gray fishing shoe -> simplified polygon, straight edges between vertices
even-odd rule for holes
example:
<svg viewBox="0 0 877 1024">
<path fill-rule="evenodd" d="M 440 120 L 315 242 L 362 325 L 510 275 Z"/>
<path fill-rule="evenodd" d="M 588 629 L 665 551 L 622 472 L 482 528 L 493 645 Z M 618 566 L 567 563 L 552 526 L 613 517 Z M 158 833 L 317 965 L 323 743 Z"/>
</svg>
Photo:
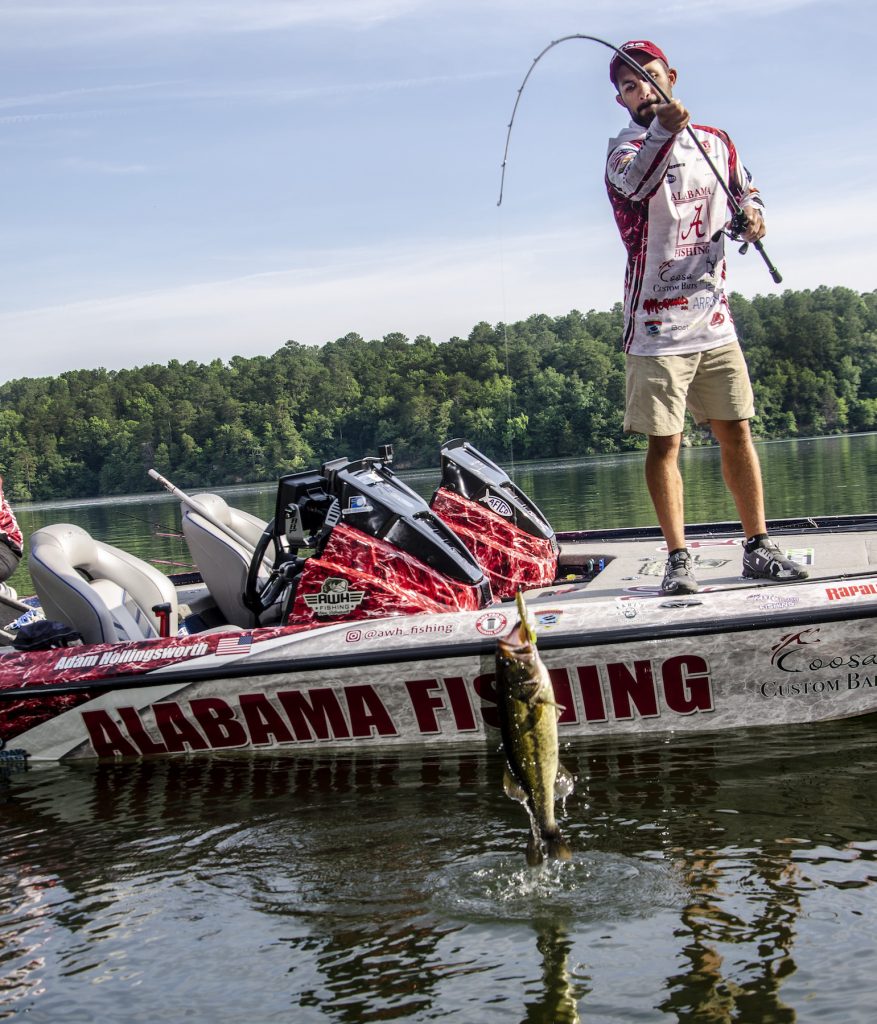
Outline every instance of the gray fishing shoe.
<svg viewBox="0 0 877 1024">
<path fill-rule="evenodd" d="M 810 577 L 807 569 L 785 557 L 775 543 L 769 539 L 765 539 L 751 551 L 743 550 L 743 578 L 782 581 L 802 580 Z"/>
<path fill-rule="evenodd" d="M 668 557 L 660 592 L 665 595 L 691 594 L 698 593 L 698 584 L 693 574 L 691 558 L 687 549 L 676 550 Z"/>
</svg>

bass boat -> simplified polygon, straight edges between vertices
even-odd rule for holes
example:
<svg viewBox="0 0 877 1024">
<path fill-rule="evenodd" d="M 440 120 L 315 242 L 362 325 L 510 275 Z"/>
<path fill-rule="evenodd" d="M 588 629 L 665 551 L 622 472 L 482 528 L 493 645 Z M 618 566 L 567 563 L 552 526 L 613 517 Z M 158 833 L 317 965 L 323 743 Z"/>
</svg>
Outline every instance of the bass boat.
<svg viewBox="0 0 877 1024">
<path fill-rule="evenodd" d="M 116 759 L 261 749 L 314 751 L 499 744 L 495 649 L 517 622 L 515 594 L 522 589 L 558 704 L 560 740 L 625 733 L 690 732 L 829 720 L 877 712 L 877 515 L 772 521 L 770 534 L 788 556 L 809 567 L 809 579 L 787 583 L 742 579 L 739 523 L 711 523 L 688 528 L 689 544 L 701 590 L 696 594 L 670 598 L 659 593 L 666 549 L 658 529 L 608 529 L 555 533 L 543 514 L 502 469 L 461 438 L 441 449 L 441 481 L 428 504 L 391 470 L 392 448 L 354 462 L 343 458 L 279 479 L 274 518 L 267 524 L 209 492 L 190 496 L 150 470 L 180 501 L 182 530 L 199 572 L 173 577 L 68 523 L 43 527 L 29 538 L 29 568 L 40 610 L 3 596 L 0 607 L 0 760 Z"/>
</svg>

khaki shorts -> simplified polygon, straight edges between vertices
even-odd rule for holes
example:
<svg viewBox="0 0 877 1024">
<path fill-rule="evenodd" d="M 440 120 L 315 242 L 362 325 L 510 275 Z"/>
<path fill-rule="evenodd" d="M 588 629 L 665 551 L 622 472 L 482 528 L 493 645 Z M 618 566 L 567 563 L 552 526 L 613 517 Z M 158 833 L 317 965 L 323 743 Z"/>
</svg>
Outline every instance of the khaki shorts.
<svg viewBox="0 0 877 1024">
<path fill-rule="evenodd" d="M 626 356 L 627 404 L 624 423 L 625 432 L 635 432 L 655 436 L 664 436 L 682 433 L 686 408 L 690 411 L 697 424 L 704 424 L 711 420 L 732 421 L 750 419 L 754 414 L 754 398 L 746 364 L 739 344 L 733 344 L 703 352 L 669 356 Z"/>
</svg>

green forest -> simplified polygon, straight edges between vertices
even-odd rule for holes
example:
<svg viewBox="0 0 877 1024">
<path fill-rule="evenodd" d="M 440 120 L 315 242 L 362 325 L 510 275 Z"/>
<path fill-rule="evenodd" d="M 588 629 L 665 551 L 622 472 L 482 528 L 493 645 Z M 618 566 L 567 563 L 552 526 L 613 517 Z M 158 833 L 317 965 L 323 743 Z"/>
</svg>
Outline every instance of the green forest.
<svg viewBox="0 0 877 1024">
<path fill-rule="evenodd" d="M 422 335 L 411 340 L 398 332 L 368 342 L 355 333 L 317 347 L 289 341 L 271 356 L 236 356 L 227 362 L 172 362 L 124 370 L 84 369 L 49 377 L 15 379 L 0 386 L 0 475 L 13 502 L 142 492 L 148 488 L 147 468 L 154 467 L 185 488 L 265 480 L 333 458 L 375 454 L 379 444 L 393 443 L 399 469 L 435 465 L 440 442 L 462 435 L 498 461 L 565 457 L 621 451 L 643 446 L 644 438 L 623 435 L 624 359 L 620 350 L 621 304 L 608 311 L 571 312 L 563 316 L 534 315 L 515 324 L 477 324 L 468 336 L 437 343 Z M 731 307 L 748 360 L 756 396 L 755 436 L 765 439 L 877 430 L 877 293 L 822 287 L 750 299 L 732 294 Z M 710 437 L 690 424 L 690 443 L 710 443 Z"/>
</svg>

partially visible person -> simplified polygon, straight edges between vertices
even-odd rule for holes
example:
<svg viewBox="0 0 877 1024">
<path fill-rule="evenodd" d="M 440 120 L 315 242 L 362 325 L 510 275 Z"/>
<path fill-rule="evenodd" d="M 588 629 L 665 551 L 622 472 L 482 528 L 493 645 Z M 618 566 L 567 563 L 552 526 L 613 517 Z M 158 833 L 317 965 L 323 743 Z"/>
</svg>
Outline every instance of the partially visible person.
<svg viewBox="0 0 877 1024">
<path fill-rule="evenodd" d="M 12 597 L 16 596 L 13 590 L 5 582 L 14 572 L 18 566 L 23 552 L 23 536 L 15 516 L 3 492 L 3 480 L 0 476 L 0 592 Z"/>
<path fill-rule="evenodd" d="M 678 75 L 656 43 L 639 39 L 620 47 L 642 70 L 634 70 L 616 53 L 610 64 L 610 78 L 617 91 L 616 101 L 630 113 L 631 124 L 609 143 L 605 183 L 628 258 L 624 286 L 624 348 L 628 373 L 624 431 L 647 434 L 646 481 L 669 552 L 661 589 L 666 594 L 693 593 L 699 590 L 686 544 L 682 478 L 678 466 L 686 407 L 699 425 L 708 424 L 720 446 L 723 478 L 734 500 L 744 532 L 743 577 L 778 581 L 807 578 L 807 570 L 786 558 L 769 537 L 766 524 L 761 473 L 748 422 L 754 414 L 753 392 L 726 296 L 725 228 L 731 216 L 727 197 L 687 129 L 690 113 L 673 94 Z M 763 203 L 728 134 L 718 128 L 693 124 L 692 129 L 742 209 L 741 238 L 754 243 L 765 235 Z"/>
</svg>

